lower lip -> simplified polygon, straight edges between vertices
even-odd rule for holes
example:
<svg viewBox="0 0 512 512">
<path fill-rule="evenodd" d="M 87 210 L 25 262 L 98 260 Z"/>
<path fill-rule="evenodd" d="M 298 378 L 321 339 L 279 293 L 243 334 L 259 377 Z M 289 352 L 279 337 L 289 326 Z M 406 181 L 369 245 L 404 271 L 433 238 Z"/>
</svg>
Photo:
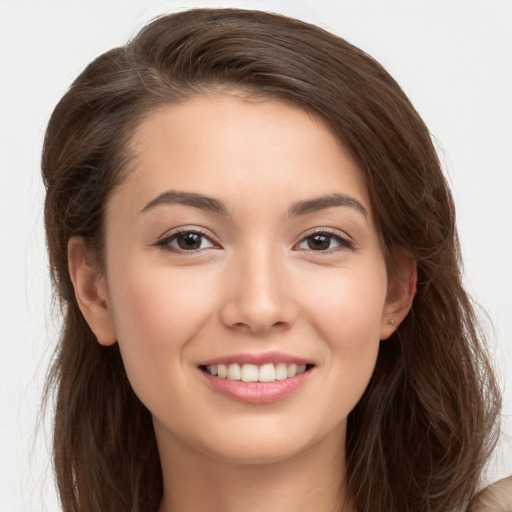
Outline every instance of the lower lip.
<svg viewBox="0 0 512 512">
<path fill-rule="evenodd" d="M 313 369 L 310 369 L 297 376 L 278 381 L 268 382 L 247 382 L 216 377 L 202 370 L 199 370 L 204 376 L 210 386 L 216 391 L 233 400 L 246 403 L 255 404 L 269 404 L 286 398 L 298 390 L 308 379 Z"/>
</svg>

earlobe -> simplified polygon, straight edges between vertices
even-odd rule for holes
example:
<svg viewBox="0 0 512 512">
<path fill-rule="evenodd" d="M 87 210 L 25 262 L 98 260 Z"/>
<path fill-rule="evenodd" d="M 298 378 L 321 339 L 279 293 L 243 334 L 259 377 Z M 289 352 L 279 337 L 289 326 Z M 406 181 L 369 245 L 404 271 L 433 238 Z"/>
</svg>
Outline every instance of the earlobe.
<svg viewBox="0 0 512 512">
<path fill-rule="evenodd" d="M 89 326 L 96 336 L 99 343 L 106 346 L 114 344 L 116 340 L 115 329 L 105 278 L 96 265 L 90 260 L 85 240 L 81 237 L 72 237 L 68 243 L 68 264 L 70 276 L 74 289 L 77 302 L 82 313 Z"/>
<path fill-rule="evenodd" d="M 381 329 L 381 340 L 387 339 L 398 327 L 410 311 L 416 291 L 417 281 L 417 267 L 415 258 L 403 248 L 397 248 L 394 253 L 396 265 L 394 276 L 390 279 L 387 296 L 382 318 Z"/>
</svg>

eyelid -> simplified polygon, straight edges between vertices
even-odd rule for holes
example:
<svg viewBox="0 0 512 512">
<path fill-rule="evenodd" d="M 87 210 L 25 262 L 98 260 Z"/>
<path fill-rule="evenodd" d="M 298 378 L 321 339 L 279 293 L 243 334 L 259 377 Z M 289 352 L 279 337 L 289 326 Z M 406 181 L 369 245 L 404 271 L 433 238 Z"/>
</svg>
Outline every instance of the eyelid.
<svg viewBox="0 0 512 512">
<path fill-rule="evenodd" d="M 194 233 L 200 235 L 208 240 L 213 245 L 215 249 L 222 248 L 214 236 L 202 228 L 195 226 L 180 226 L 167 231 L 157 239 L 157 242 L 153 245 L 167 251 L 182 254 L 194 254 L 205 249 L 183 250 L 174 247 L 170 247 L 169 243 L 179 235 L 185 233 Z"/>
<path fill-rule="evenodd" d="M 311 253 L 328 254 L 341 250 L 354 249 L 354 243 L 351 237 L 344 232 L 333 228 L 321 227 L 314 228 L 302 234 L 299 240 L 294 245 L 292 249 L 306 251 Z M 324 250 L 302 249 L 295 249 L 308 238 L 317 234 L 326 234 L 331 236 L 339 241 L 341 248 L 337 248 Z"/>
</svg>

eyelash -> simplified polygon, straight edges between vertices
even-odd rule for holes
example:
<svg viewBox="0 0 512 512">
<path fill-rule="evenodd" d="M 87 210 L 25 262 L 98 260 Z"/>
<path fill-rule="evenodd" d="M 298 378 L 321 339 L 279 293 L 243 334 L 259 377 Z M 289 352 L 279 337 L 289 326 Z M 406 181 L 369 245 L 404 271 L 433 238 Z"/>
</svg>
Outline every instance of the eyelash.
<svg viewBox="0 0 512 512">
<path fill-rule="evenodd" d="M 172 252 L 183 254 L 193 254 L 202 249 L 197 249 L 187 250 L 176 247 L 172 247 L 170 244 L 176 240 L 177 240 L 180 235 L 197 235 L 203 239 L 207 240 L 212 244 L 212 248 L 219 248 L 220 246 L 212 240 L 212 239 L 209 235 L 198 229 L 181 229 L 181 230 L 174 232 L 158 241 L 155 245 L 161 248 L 162 250 Z"/>
<path fill-rule="evenodd" d="M 334 248 L 330 248 L 325 250 L 304 249 L 312 253 L 317 253 L 323 255 L 328 255 L 340 250 L 353 250 L 354 246 L 353 242 L 347 237 L 342 236 L 339 232 L 332 230 L 323 228 L 309 233 L 304 237 L 303 237 L 299 243 L 293 247 L 296 247 L 303 243 L 307 242 L 308 239 L 311 239 L 316 236 L 322 235 L 329 239 L 329 241 L 334 240 L 340 245 Z"/>
<path fill-rule="evenodd" d="M 170 244 L 178 239 L 179 235 L 196 235 L 207 240 L 212 244 L 212 248 L 220 248 L 219 244 L 215 243 L 209 235 L 198 229 L 182 229 L 162 238 L 155 245 L 166 251 L 184 254 L 194 254 L 201 250 L 201 248 L 188 250 L 170 246 Z M 354 250 L 353 242 L 349 239 L 332 230 L 326 229 L 320 229 L 310 233 L 301 239 L 299 243 L 294 246 L 294 248 L 304 243 L 316 236 L 322 235 L 329 239 L 329 244 L 331 240 L 335 240 L 340 246 L 323 250 L 304 249 L 312 253 L 329 254 L 343 249 Z"/>
</svg>

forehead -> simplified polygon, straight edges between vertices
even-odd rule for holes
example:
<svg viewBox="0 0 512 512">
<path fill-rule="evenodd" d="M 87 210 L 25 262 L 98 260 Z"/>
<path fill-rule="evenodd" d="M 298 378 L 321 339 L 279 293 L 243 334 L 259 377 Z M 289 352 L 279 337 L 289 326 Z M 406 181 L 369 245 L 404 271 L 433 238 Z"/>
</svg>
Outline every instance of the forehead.
<svg viewBox="0 0 512 512">
<path fill-rule="evenodd" d="M 350 193 L 365 203 L 368 210 L 370 205 L 360 171 L 355 161 L 326 124 L 316 116 L 296 106 L 273 99 L 257 99 L 231 91 L 198 96 L 181 103 L 167 106 L 151 113 L 139 125 L 130 143 L 131 161 L 127 184 L 136 195 L 152 198 L 166 189 L 175 189 L 234 199 L 243 195 L 252 201 L 259 200 L 268 204 L 271 197 L 275 197 L 285 204 L 299 196 L 323 195 L 335 192 Z"/>
</svg>

